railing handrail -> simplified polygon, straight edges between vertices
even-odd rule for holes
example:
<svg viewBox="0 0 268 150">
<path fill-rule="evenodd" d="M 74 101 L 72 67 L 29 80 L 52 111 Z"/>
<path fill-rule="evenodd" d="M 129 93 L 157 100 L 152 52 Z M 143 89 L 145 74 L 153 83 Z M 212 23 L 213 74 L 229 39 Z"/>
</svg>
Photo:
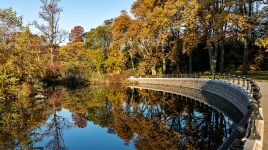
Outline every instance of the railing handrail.
<svg viewBox="0 0 268 150">
<path fill-rule="evenodd" d="M 260 137 L 256 131 L 255 120 L 256 119 L 262 119 L 262 118 L 259 113 L 260 103 L 259 99 L 263 96 L 259 93 L 260 89 L 258 86 L 254 81 L 249 78 L 238 76 L 227 74 L 216 73 L 203 73 L 204 77 L 204 79 L 206 79 L 206 75 L 209 74 L 208 79 L 215 80 L 221 80 L 220 78 L 222 75 L 225 81 L 225 76 L 229 77 L 228 78 L 228 82 L 230 82 L 234 84 L 235 84 L 235 80 L 237 80 L 237 85 L 240 85 L 240 80 L 241 78 L 243 82 L 242 87 L 246 87 L 246 90 L 250 90 L 249 94 L 251 94 L 251 98 L 256 100 L 257 102 L 258 103 L 251 101 L 248 105 L 248 110 L 244 116 L 238 124 L 232 124 L 229 129 L 233 132 L 230 135 L 223 143 L 218 149 L 219 150 L 226 150 L 230 148 L 232 144 L 237 148 L 243 148 L 243 145 L 241 141 L 246 135 L 247 128 L 245 127 L 246 123 L 250 121 L 250 125 L 248 139 L 259 139 Z M 144 76 L 146 79 L 146 76 L 149 78 L 152 77 L 157 77 L 157 78 L 161 77 L 165 77 L 169 78 L 169 75 L 170 75 L 171 78 L 181 78 L 185 77 L 186 78 L 190 76 L 190 78 L 194 76 L 194 78 L 200 78 L 202 77 L 202 73 L 198 73 L 190 74 L 192 73 L 188 74 L 177 74 L 157 75 L 147 75 L 132 76 L 132 78 L 135 77 L 141 78 Z M 231 82 L 230 77 L 231 77 L 233 81 Z M 247 88 L 245 83 L 245 82 L 247 83 Z"/>
</svg>

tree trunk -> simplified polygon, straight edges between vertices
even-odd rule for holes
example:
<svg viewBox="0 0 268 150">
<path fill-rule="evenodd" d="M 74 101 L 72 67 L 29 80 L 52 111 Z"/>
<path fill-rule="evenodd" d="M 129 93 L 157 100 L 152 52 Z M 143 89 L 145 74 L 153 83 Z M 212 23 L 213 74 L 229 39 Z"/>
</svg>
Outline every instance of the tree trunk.
<svg viewBox="0 0 268 150">
<path fill-rule="evenodd" d="M 162 71 L 164 75 L 166 72 L 166 65 L 165 52 L 165 48 L 163 47 L 163 43 L 162 46 L 162 56 L 163 66 L 163 70 Z"/>
<path fill-rule="evenodd" d="M 166 61 L 164 57 L 163 59 L 163 71 L 162 71 L 164 75 L 166 72 Z"/>
<path fill-rule="evenodd" d="M 134 69 L 134 65 L 133 60 L 133 56 L 130 54 L 132 66 L 133 71 Z"/>
<path fill-rule="evenodd" d="M 248 62 L 247 64 L 248 60 L 247 61 L 248 57 L 247 54 L 248 56 L 248 40 L 246 36 L 244 38 L 244 49 L 243 62 L 243 66 L 242 75 L 247 75 L 248 74 L 247 71 L 247 66 Z"/>
<path fill-rule="evenodd" d="M 213 51 L 213 48 L 211 44 L 212 43 L 209 43 L 208 48 L 209 52 L 210 66 L 210 73 L 213 75 L 215 73 L 217 58 L 218 48 L 218 44 L 215 45 L 215 49 Z"/>
<path fill-rule="evenodd" d="M 53 46 L 51 46 L 51 66 L 53 63 Z"/>
<path fill-rule="evenodd" d="M 248 74 L 247 70 L 248 62 L 248 50 L 249 52 L 248 46 L 249 48 L 248 39 L 248 29 L 245 29 L 244 44 L 244 49 L 243 62 L 243 66 L 242 75 L 246 75 Z M 252 9 L 251 4 L 252 6 L 252 2 L 253 1 L 249 0 L 249 12 L 248 16 L 251 17 L 251 13 Z"/>
<path fill-rule="evenodd" d="M 210 73 L 212 73 L 211 70 L 212 72 L 211 66 L 212 68 L 212 48 L 213 48 L 211 44 L 209 42 L 208 47 L 209 57 L 210 69 Z"/>
<path fill-rule="evenodd" d="M 221 45 L 220 58 L 220 72 L 223 73 L 224 73 L 224 46 L 223 48 L 224 44 L 224 39 L 222 36 Z"/>
<path fill-rule="evenodd" d="M 189 53 L 189 73 L 192 73 L 192 53 Z"/>
<path fill-rule="evenodd" d="M 156 75 L 156 66 L 154 64 L 151 69 L 152 73 L 152 75 Z"/>
<path fill-rule="evenodd" d="M 178 57 L 176 63 L 177 73 L 181 72 L 180 71 L 180 67 L 179 60 Z"/>
</svg>

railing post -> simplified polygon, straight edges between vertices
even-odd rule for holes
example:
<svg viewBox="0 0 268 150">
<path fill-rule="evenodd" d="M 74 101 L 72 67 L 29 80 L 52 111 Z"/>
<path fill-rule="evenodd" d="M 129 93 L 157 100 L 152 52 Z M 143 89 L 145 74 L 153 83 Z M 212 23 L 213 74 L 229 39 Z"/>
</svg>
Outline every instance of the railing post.
<svg viewBox="0 0 268 150">
<path fill-rule="evenodd" d="M 252 86 L 254 82 L 251 80 L 250 81 L 250 86 L 251 90 L 250 88 L 250 94 L 254 93 L 253 92 L 253 87 Z"/>
<path fill-rule="evenodd" d="M 243 77 L 243 85 L 241 86 L 245 87 L 245 77 Z"/>
<path fill-rule="evenodd" d="M 223 74 L 224 80 L 225 82 L 225 73 Z"/>
<path fill-rule="evenodd" d="M 255 125 L 255 121 L 256 115 L 254 115 L 253 116 L 254 112 L 251 117 L 250 122 L 249 137 L 247 138 L 251 140 L 260 139 L 261 138 L 257 130 Z"/>
<path fill-rule="evenodd" d="M 230 82 L 230 74 L 228 74 L 228 82 Z"/>
<path fill-rule="evenodd" d="M 201 71 L 200 74 L 199 78 L 201 79 Z"/>
<path fill-rule="evenodd" d="M 213 73 L 213 78 L 215 81 L 215 73 Z"/>
<path fill-rule="evenodd" d="M 233 83 L 235 83 L 235 75 L 233 75 Z"/>
<path fill-rule="evenodd" d="M 247 77 L 246 81 L 247 79 L 247 90 L 249 90 L 249 85 L 250 81 Z"/>
<path fill-rule="evenodd" d="M 238 76 L 238 85 L 240 85 L 240 76 Z"/>
<path fill-rule="evenodd" d="M 251 115 L 250 123 L 250 127 L 248 135 L 249 135 L 248 138 L 248 139 L 253 140 L 262 138 L 259 136 L 257 129 L 256 131 L 255 120 L 257 118 L 259 111 L 258 113 L 259 107 L 259 105 L 258 104 L 254 102 L 250 102 L 249 105 L 250 106 L 254 108 L 254 110 Z"/>
<path fill-rule="evenodd" d="M 255 108 L 252 114 L 251 115 L 250 123 L 250 127 L 248 135 L 249 135 L 248 138 L 248 139 L 253 140 L 262 138 L 259 136 L 258 130 L 257 132 L 255 124 L 255 119 L 256 119 L 258 115 L 259 105 L 257 103 L 253 102 L 251 102 L 250 105 L 254 105 L 254 109 Z"/>
<path fill-rule="evenodd" d="M 260 104 L 260 99 L 262 98 L 262 94 L 258 92 L 260 91 L 260 89 L 257 85 L 256 83 L 252 85 L 255 87 L 253 87 L 253 91 L 254 93 L 252 97 L 253 97 L 253 99 L 257 101 L 258 107 L 257 112 L 256 110 L 257 116 L 255 119 L 259 120 L 263 120 L 263 118 L 259 112 L 259 108 L 261 107 Z"/>
<path fill-rule="evenodd" d="M 210 72 L 209 75 L 209 79 L 211 79 L 210 76 Z"/>
</svg>

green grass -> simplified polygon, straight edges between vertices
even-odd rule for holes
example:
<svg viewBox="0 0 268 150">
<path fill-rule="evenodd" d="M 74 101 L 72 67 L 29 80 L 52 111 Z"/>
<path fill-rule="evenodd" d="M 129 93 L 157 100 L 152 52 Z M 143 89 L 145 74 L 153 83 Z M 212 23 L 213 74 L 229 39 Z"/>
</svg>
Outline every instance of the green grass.
<svg viewBox="0 0 268 150">
<path fill-rule="evenodd" d="M 225 79 L 228 80 L 228 76 L 226 75 L 230 74 L 231 75 L 230 77 L 230 81 L 232 81 L 232 75 L 243 77 L 248 78 L 252 78 L 252 80 L 256 81 L 260 81 L 260 78 L 257 78 L 255 79 L 251 77 L 268 77 L 268 71 L 248 71 L 248 75 L 242 75 L 242 71 L 232 71 L 230 72 L 225 72 L 225 75 L 226 73 Z M 268 81 L 268 78 L 261 78 L 262 81 Z M 218 73 L 216 73 L 216 79 L 218 79 Z M 202 78 L 204 78 L 203 73 L 202 74 Z M 222 75 L 220 79 L 223 79 L 223 77 Z M 208 75 L 205 77 L 208 78 Z M 212 76 L 211 77 L 212 79 Z M 242 82 L 242 79 L 241 80 Z"/>
<path fill-rule="evenodd" d="M 248 75 L 241 75 L 242 73 L 242 71 L 233 71 L 231 72 L 225 72 L 225 74 L 229 74 L 239 76 L 248 78 L 253 77 L 264 77 L 268 76 L 268 71 L 248 71 Z"/>
</svg>

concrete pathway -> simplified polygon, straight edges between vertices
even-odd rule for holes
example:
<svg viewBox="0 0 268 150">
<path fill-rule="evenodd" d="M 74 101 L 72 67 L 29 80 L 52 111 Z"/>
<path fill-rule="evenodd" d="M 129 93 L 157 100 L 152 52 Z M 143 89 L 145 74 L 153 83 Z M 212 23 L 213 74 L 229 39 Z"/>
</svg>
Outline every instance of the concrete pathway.
<svg viewBox="0 0 268 150">
<path fill-rule="evenodd" d="M 257 82 L 257 83 L 259 86 L 261 90 L 260 91 L 261 95 L 262 93 L 262 98 L 260 100 L 261 104 L 260 102 L 263 111 L 264 127 L 264 137 L 262 137 L 263 139 L 263 150 L 268 150 L 268 82 Z"/>
</svg>

